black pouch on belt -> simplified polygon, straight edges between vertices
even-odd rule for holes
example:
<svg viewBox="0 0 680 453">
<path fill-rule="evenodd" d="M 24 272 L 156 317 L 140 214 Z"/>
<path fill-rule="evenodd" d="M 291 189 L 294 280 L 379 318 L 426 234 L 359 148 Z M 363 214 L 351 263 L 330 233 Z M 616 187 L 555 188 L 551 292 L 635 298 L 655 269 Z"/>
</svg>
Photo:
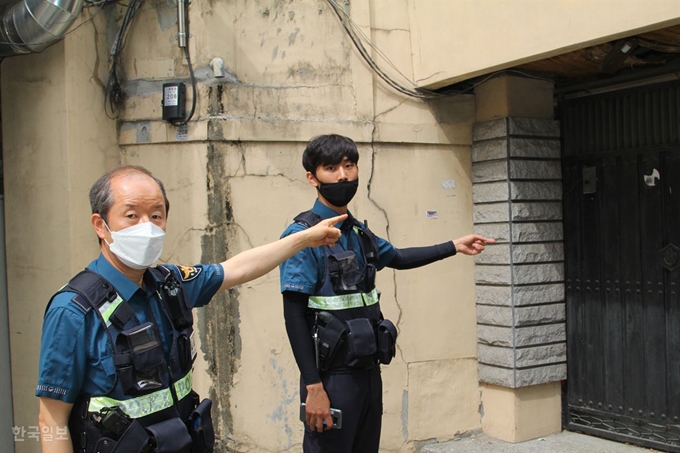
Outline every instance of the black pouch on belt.
<svg viewBox="0 0 680 453">
<path fill-rule="evenodd" d="M 177 345 L 179 362 L 181 373 L 186 374 L 191 369 L 197 352 L 194 350 L 192 342 L 193 332 L 191 328 L 187 328 L 181 332 L 177 339 Z"/>
<path fill-rule="evenodd" d="M 211 409 L 212 401 L 206 398 L 202 400 L 200 404 L 195 408 L 187 422 L 189 433 L 193 441 L 192 453 L 212 453 L 214 445 L 215 439 L 214 431 L 211 416 Z"/>
<path fill-rule="evenodd" d="M 378 331 L 377 335 L 378 343 L 378 358 L 381 364 L 389 364 L 396 353 L 396 346 L 397 330 L 393 323 L 389 320 L 385 319 L 378 324 Z"/>
<path fill-rule="evenodd" d="M 185 424 L 178 416 L 147 427 L 147 431 L 151 434 L 154 453 L 192 453 L 192 440 L 188 432 Z"/>
<path fill-rule="evenodd" d="M 122 385 L 126 394 L 135 395 L 160 388 L 162 384 L 162 374 L 166 366 L 161 343 L 155 325 L 147 322 L 135 327 L 121 332 L 116 341 L 118 350 L 124 353 L 114 356 L 114 362 L 117 366 Z"/>
<path fill-rule="evenodd" d="M 359 318 L 346 321 L 348 330 L 347 335 L 347 366 L 357 368 L 368 368 L 375 363 L 377 350 L 375 330 L 370 320 L 366 318 Z"/>
<path fill-rule="evenodd" d="M 337 350 L 340 350 L 344 342 L 345 333 L 347 328 L 343 321 L 340 320 L 330 313 L 325 311 L 319 311 L 317 315 L 316 325 L 318 329 L 318 343 L 319 367 L 321 371 L 325 371 L 331 368 L 335 362 Z"/>
<path fill-rule="evenodd" d="M 105 447 L 114 443 L 115 447 L 109 452 L 114 453 L 144 453 L 148 451 L 150 438 L 148 434 L 141 424 L 141 423 L 133 419 L 129 425 L 120 437 L 117 442 L 108 442 L 104 439 L 100 439 L 95 451 L 105 451 L 107 450 L 100 447 Z"/>
</svg>

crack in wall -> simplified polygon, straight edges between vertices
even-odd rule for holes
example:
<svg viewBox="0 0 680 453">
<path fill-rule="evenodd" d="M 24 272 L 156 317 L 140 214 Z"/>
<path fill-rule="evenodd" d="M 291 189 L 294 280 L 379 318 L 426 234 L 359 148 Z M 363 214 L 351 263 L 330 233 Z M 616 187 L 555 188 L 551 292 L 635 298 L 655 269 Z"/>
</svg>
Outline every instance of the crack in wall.
<svg viewBox="0 0 680 453">
<path fill-rule="evenodd" d="M 371 189 L 375 172 L 376 158 L 377 153 L 375 147 L 376 139 L 375 137 L 377 130 L 375 121 L 373 121 L 373 126 L 370 145 L 371 151 L 371 156 L 370 175 L 368 179 L 367 190 L 368 194 L 367 197 L 372 204 L 383 214 L 386 222 L 386 239 L 391 242 L 390 239 L 390 225 L 389 216 L 386 210 L 373 198 Z M 398 289 L 396 275 L 396 270 L 391 269 L 394 288 L 394 292 L 393 295 L 398 312 L 398 316 L 395 323 L 397 327 L 399 326 L 403 315 L 403 310 L 399 301 Z M 402 350 L 397 342 L 396 348 L 402 360 L 404 360 Z"/>
<path fill-rule="evenodd" d="M 378 114 L 374 117 L 374 121 L 378 119 L 378 118 L 391 112 L 397 109 L 410 100 L 406 99 L 394 106 Z"/>
<path fill-rule="evenodd" d="M 354 85 L 352 85 L 352 89 L 349 90 L 350 93 L 352 97 L 353 106 L 352 110 L 357 118 L 358 116 L 359 118 L 358 111 L 358 100 L 356 91 L 354 87 Z M 336 85 L 343 88 L 343 85 L 339 84 Z"/>
<path fill-rule="evenodd" d="M 259 102 L 257 102 L 255 98 L 258 95 L 254 93 L 252 101 L 253 111 L 253 117 L 259 120 L 260 119 L 258 116 L 258 108 Z"/>
<path fill-rule="evenodd" d="M 173 242 L 176 244 L 180 243 L 181 244 L 188 242 L 187 236 L 190 236 L 192 232 L 196 232 L 207 233 L 212 234 L 214 228 L 186 228 L 177 235 L 177 239 Z M 181 262 L 181 258 L 180 260 L 175 254 L 174 252 L 167 256 L 164 263 L 168 264 Z M 174 251 L 179 251 L 180 247 L 173 245 L 174 246 L 170 249 Z"/>
<path fill-rule="evenodd" d="M 247 175 L 246 161 L 245 150 L 241 141 L 238 142 L 233 142 L 232 145 L 238 148 L 240 155 L 240 160 L 239 165 L 237 169 L 238 174 L 238 170 L 242 169 L 245 176 L 246 175 Z"/>
<path fill-rule="evenodd" d="M 93 30 L 93 40 L 95 48 L 95 59 L 93 73 L 92 77 L 89 79 L 94 81 L 102 90 L 106 91 L 106 85 L 100 77 L 99 75 L 100 57 L 100 53 L 97 48 L 99 43 L 99 33 L 97 29 L 96 24 L 93 17 L 91 22 Z"/>
<path fill-rule="evenodd" d="M 397 28 L 390 28 L 390 29 L 378 27 L 371 27 L 371 31 L 374 32 L 378 31 L 388 33 L 388 34 L 392 32 L 404 32 L 409 34 L 410 36 L 411 30 L 407 29 Z"/>
</svg>

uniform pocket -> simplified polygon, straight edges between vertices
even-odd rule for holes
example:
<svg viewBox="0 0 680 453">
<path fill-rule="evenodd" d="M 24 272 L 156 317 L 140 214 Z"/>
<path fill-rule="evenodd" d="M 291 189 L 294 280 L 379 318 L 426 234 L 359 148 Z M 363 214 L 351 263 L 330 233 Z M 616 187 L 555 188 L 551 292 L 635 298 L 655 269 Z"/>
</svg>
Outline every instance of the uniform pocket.
<svg viewBox="0 0 680 453">
<path fill-rule="evenodd" d="M 346 321 L 347 327 L 347 365 L 351 367 L 362 368 L 370 367 L 376 360 L 377 347 L 375 331 L 370 320 L 366 318 L 359 318 Z"/>
<path fill-rule="evenodd" d="M 146 429 L 150 434 L 152 438 L 152 443 L 154 447 L 153 451 L 156 453 L 190 453 L 192 450 L 192 440 L 186 426 L 182 420 L 178 418 L 174 418 L 149 426 Z"/>
<path fill-rule="evenodd" d="M 378 326 L 378 358 L 381 364 L 389 364 L 396 353 L 396 344 L 397 332 L 396 328 L 392 322 L 386 319 L 380 322 Z"/>
</svg>

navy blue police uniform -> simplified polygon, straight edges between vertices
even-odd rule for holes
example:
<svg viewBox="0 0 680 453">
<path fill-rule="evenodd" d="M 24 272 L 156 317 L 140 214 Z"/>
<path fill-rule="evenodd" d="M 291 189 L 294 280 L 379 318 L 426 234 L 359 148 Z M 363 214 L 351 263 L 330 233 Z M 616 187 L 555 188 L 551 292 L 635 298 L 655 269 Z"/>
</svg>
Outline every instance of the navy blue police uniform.
<svg viewBox="0 0 680 453">
<path fill-rule="evenodd" d="M 194 349 L 191 308 L 207 305 L 223 283 L 223 270 L 220 264 L 197 265 L 192 267 L 161 265 L 144 272 L 143 288 L 132 282 L 101 255 L 53 297 L 45 314 L 42 334 L 38 384 L 35 395 L 74 404 L 68 425 L 75 451 L 79 453 L 124 451 L 134 453 L 166 452 L 170 453 L 211 452 L 214 439 L 210 417 L 210 400 L 199 401 L 198 396 L 192 389 L 192 366 L 196 353 Z"/>
<path fill-rule="evenodd" d="M 284 312 L 292 348 L 301 371 L 300 393 L 301 403 L 307 399 L 306 385 L 322 381 L 332 408 L 342 410 L 342 427 L 321 432 L 312 431 L 306 423 L 303 444 L 304 452 L 377 452 L 380 438 L 382 411 L 382 384 L 376 339 L 376 330 L 382 319 L 379 302 L 379 294 L 375 286 L 375 273 L 385 267 L 395 257 L 396 249 L 387 241 L 371 234 L 365 224 L 357 221 L 349 214 L 349 218 L 337 225 L 342 235 L 335 247 L 306 248 L 284 262 L 280 265 L 280 288 L 284 296 Z M 283 237 L 305 229 L 316 220 L 334 217 L 338 214 L 317 200 L 312 208 L 284 231 Z M 304 306 L 295 325 L 293 315 L 286 314 L 286 294 L 297 298 Z M 324 329 L 326 338 L 321 334 Z"/>
</svg>

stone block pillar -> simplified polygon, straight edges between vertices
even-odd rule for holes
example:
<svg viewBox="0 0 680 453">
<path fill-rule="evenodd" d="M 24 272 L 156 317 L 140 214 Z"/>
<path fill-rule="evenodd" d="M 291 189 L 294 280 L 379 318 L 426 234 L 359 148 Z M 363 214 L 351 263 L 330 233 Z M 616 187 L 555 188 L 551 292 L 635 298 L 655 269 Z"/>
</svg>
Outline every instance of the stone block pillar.
<svg viewBox="0 0 680 453">
<path fill-rule="evenodd" d="M 498 240 L 476 259 L 476 291 L 478 334 L 478 366 L 483 405 L 482 426 L 488 435 L 515 442 L 561 431 L 559 382 L 566 378 L 566 346 L 564 288 L 564 268 L 560 135 L 559 123 L 552 119 L 552 91 L 549 82 L 511 77 L 503 77 L 477 88 L 478 120 L 473 129 L 472 170 L 475 232 Z M 543 117 L 527 117 L 522 115 L 547 116 Z"/>
</svg>

